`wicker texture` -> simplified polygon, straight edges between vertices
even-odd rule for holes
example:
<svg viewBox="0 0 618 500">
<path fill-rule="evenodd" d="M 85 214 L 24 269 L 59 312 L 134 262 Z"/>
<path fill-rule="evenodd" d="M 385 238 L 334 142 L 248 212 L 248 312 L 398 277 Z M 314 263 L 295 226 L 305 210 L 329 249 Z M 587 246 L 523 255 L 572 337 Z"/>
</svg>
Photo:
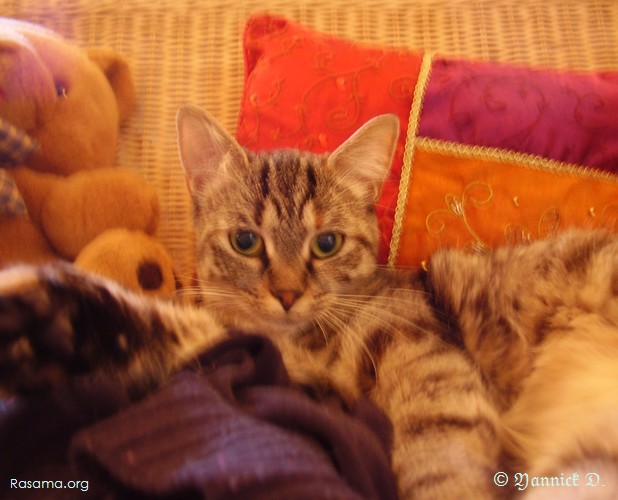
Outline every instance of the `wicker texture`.
<svg viewBox="0 0 618 500">
<path fill-rule="evenodd" d="M 267 11 L 283 15 L 311 27 L 362 42 L 434 51 L 449 55 L 571 69 L 618 69 L 618 2 L 614 0 L 484 0 L 421 0 L 413 1 L 381 0 L 377 1 L 339 0 L 309 1 L 265 0 L 0 0 L 0 15 L 35 21 L 54 29 L 83 46 L 105 45 L 113 47 L 127 56 L 133 68 L 139 101 L 136 113 L 123 127 L 117 162 L 141 173 L 158 188 L 163 210 L 159 236 L 174 258 L 181 276 L 188 277 L 193 269 L 194 256 L 190 206 L 177 153 L 174 120 L 178 105 L 190 102 L 208 109 L 230 130 L 234 132 L 242 88 L 243 68 L 241 40 L 244 23 L 252 13 Z"/>
</svg>

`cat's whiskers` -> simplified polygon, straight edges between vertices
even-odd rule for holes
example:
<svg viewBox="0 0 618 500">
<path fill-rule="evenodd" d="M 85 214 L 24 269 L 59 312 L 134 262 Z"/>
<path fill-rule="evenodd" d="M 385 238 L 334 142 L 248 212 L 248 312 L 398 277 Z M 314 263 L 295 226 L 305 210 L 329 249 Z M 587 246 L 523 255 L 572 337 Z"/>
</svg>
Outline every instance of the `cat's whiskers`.
<svg viewBox="0 0 618 500">
<path fill-rule="evenodd" d="M 229 315 L 236 312 L 243 312 L 243 307 L 242 302 L 238 300 L 238 291 L 231 290 L 226 288 L 217 286 L 207 282 L 203 281 L 189 288 L 186 295 L 189 297 L 197 297 L 204 304 L 200 307 L 204 307 L 215 314 L 222 314 Z"/>
<path fill-rule="evenodd" d="M 220 289 L 206 289 L 197 285 L 196 287 L 186 288 L 183 295 L 189 296 L 202 297 L 206 297 L 213 298 L 211 297 L 228 298 L 237 298 L 237 294 L 231 292 Z"/>
<path fill-rule="evenodd" d="M 393 309 L 393 302 L 402 299 L 395 297 L 372 297 L 372 300 L 357 299 L 355 295 L 349 296 L 338 296 L 336 304 L 330 309 L 339 311 L 349 316 L 356 316 L 362 321 L 374 323 L 383 328 L 385 333 L 392 335 L 401 340 L 410 340 L 410 338 L 402 333 L 403 327 L 411 331 L 415 331 L 425 336 L 432 336 L 439 339 L 434 332 L 427 330 L 407 318 L 402 311 L 402 314 L 398 314 Z M 410 306 L 407 302 L 403 301 L 402 305 Z"/>
<path fill-rule="evenodd" d="M 333 307 L 343 308 L 342 310 L 350 316 L 360 313 L 377 320 L 382 320 L 384 316 L 390 316 L 390 319 L 399 319 L 406 322 L 405 318 L 397 316 L 392 310 L 394 302 L 397 298 L 385 297 L 362 296 L 356 295 L 338 295 Z"/>
<path fill-rule="evenodd" d="M 324 339 L 325 343 L 328 343 L 328 334 L 326 328 L 326 326 L 322 324 L 322 319 L 324 318 L 316 317 L 313 322 L 321 333 Z M 327 324 L 328 326 L 328 321 Z"/>
<path fill-rule="evenodd" d="M 341 296 L 337 296 L 335 301 L 324 311 L 320 314 L 328 314 L 330 318 L 335 322 L 330 324 L 334 329 L 336 334 L 341 334 L 350 328 L 350 325 L 354 318 L 360 318 L 370 322 L 378 320 L 388 329 L 390 329 L 392 334 L 396 333 L 393 325 L 381 317 L 383 311 L 378 308 L 367 309 L 371 301 L 363 300 L 354 300 L 355 295 L 349 298 L 345 298 Z"/>
<path fill-rule="evenodd" d="M 325 319 L 336 334 L 345 336 L 345 340 L 359 346 L 360 348 L 366 355 L 373 368 L 374 373 L 377 381 L 378 375 L 378 368 L 375 360 L 370 350 L 364 337 L 360 337 L 354 334 L 354 331 L 350 330 L 349 323 L 337 316 L 337 309 L 329 309 L 321 312 L 321 317 Z M 350 314 L 345 314 L 347 320 Z"/>
<path fill-rule="evenodd" d="M 354 299 L 358 298 L 368 300 L 366 302 L 362 302 L 363 306 L 369 305 L 367 302 L 371 302 L 377 305 L 379 302 L 382 307 L 381 312 L 387 310 L 392 311 L 393 305 L 404 310 L 414 306 L 414 297 L 419 296 L 422 298 L 432 295 L 428 292 L 423 290 L 400 288 L 388 288 L 389 293 L 396 292 L 396 294 L 383 296 L 371 295 L 349 294 L 339 294 L 338 297 L 349 299 Z M 441 311 L 434 310 L 433 313 L 437 316 L 445 320 L 449 320 L 451 316 Z M 404 317 L 400 319 L 405 321 Z M 391 312 L 396 315 L 395 311 Z M 409 314 L 403 313 L 407 316 Z"/>
<path fill-rule="evenodd" d="M 345 327 L 345 325 L 342 320 L 337 317 L 331 310 L 325 310 L 320 312 L 318 316 L 319 320 L 323 322 L 326 327 L 323 331 L 324 337 L 327 343 L 330 341 L 330 338 L 342 332 Z"/>
</svg>

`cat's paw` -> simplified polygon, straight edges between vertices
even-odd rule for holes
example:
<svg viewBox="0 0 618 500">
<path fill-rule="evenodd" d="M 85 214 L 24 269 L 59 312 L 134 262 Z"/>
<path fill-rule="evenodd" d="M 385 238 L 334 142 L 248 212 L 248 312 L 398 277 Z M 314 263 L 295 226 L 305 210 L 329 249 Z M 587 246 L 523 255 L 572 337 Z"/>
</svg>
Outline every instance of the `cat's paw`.
<svg viewBox="0 0 618 500">
<path fill-rule="evenodd" d="M 66 309 L 55 310 L 47 287 L 43 285 L 44 278 L 39 268 L 19 266 L 0 273 L 0 382 L 2 386 L 11 390 L 33 388 L 61 379 L 63 374 L 62 366 L 71 356 L 73 331 Z"/>
<path fill-rule="evenodd" d="M 122 358 L 126 343 L 114 312 L 110 293 L 103 284 L 77 271 L 71 265 L 55 265 L 42 267 L 19 266 L 0 273 L 0 386 L 11 391 L 21 391 L 39 388 L 58 383 L 70 376 L 96 369 L 100 363 L 111 356 Z"/>
</svg>

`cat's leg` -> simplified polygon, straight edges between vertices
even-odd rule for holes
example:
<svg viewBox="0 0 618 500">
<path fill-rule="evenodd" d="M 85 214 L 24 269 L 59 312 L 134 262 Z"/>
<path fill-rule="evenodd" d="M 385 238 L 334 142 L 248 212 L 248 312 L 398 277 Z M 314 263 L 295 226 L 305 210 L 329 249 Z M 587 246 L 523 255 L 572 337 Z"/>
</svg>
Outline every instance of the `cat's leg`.
<svg viewBox="0 0 618 500">
<path fill-rule="evenodd" d="M 519 488 L 527 498 L 574 498 L 601 499 L 618 498 L 618 327 L 602 317 L 592 314 L 578 314 L 563 331 L 554 331 L 539 351 L 532 374 L 525 382 L 519 398 L 504 418 L 509 430 L 511 452 L 518 458 L 520 473 L 528 476 L 519 476 Z"/>
<path fill-rule="evenodd" d="M 494 484 L 494 475 L 501 470 L 499 463 L 501 452 L 498 417 L 477 371 L 463 353 L 432 338 L 412 343 L 394 343 L 382 356 L 377 370 L 376 385 L 372 392 L 377 403 L 387 412 L 394 426 L 393 464 L 402 498 L 428 499 L 499 498 L 505 491 Z"/>
<path fill-rule="evenodd" d="M 223 329 L 204 312 L 143 298 L 128 292 L 113 283 L 86 275 L 69 265 L 55 265 L 42 267 L 15 267 L 0 273 L 0 386 L 11 391 L 20 391 L 39 388 L 60 382 L 71 376 L 101 370 L 115 373 L 137 387 L 156 384 L 181 362 L 223 335 Z"/>
</svg>

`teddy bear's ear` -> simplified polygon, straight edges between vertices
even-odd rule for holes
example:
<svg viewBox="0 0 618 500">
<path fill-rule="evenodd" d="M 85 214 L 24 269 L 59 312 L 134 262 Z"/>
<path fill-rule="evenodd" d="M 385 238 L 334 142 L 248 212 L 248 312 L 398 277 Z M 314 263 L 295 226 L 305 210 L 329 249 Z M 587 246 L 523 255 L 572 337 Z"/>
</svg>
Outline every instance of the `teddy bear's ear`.
<svg viewBox="0 0 618 500">
<path fill-rule="evenodd" d="M 119 54 L 112 49 L 104 48 L 89 48 L 87 51 L 89 58 L 100 67 L 107 78 L 116 96 L 120 119 L 122 121 L 128 118 L 135 104 L 135 91 L 132 77 L 127 61 Z"/>
</svg>

